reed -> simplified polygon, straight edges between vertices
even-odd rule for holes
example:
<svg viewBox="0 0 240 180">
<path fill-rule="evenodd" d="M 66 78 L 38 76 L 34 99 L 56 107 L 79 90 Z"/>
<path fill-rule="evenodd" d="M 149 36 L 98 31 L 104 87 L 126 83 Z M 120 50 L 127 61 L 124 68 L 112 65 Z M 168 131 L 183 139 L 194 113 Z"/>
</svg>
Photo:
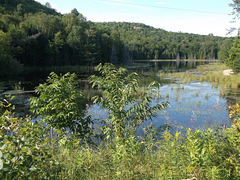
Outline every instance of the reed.
<svg viewBox="0 0 240 180">
<path fill-rule="evenodd" d="M 167 93 L 166 96 L 166 101 L 169 101 L 169 93 Z"/>
<path fill-rule="evenodd" d="M 200 106 L 201 104 L 201 99 L 199 98 L 197 102 L 197 106 Z"/>
<path fill-rule="evenodd" d="M 175 101 L 178 102 L 179 98 L 179 94 L 177 93 L 175 93 Z"/>
<path fill-rule="evenodd" d="M 206 99 L 210 98 L 209 97 L 208 93 L 206 93 L 205 96 Z"/>
</svg>

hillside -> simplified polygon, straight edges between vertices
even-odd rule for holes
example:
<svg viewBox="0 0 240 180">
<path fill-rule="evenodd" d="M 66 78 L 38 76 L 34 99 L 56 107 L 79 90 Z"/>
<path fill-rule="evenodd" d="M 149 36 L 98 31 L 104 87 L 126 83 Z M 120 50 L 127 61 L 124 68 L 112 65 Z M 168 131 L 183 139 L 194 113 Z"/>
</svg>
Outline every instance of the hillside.
<svg viewBox="0 0 240 180">
<path fill-rule="evenodd" d="M 119 33 L 120 37 L 123 42 L 127 47 L 132 54 L 131 55 L 133 59 L 217 59 L 219 49 L 226 38 L 221 37 L 217 37 L 210 34 L 209 36 L 203 35 L 192 34 L 177 32 L 169 32 L 162 29 L 159 29 L 139 23 L 115 22 L 111 22 L 107 23 L 97 23 L 98 27 L 102 27 L 107 28 L 112 31 Z"/>
<path fill-rule="evenodd" d="M 25 13 L 33 13 L 42 12 L 48 14 L 58 15 L 60 13 L 57 13 L 54 9 L 44 6 L 40 3 L 33 0 L 0 0 L 1 7 L 0 8 L 0 12 L 3 13 L 10 13 L 16 11 L 17 11 L 24 14 Z"/>
<path fill-rule="evenodd" d="M 1 76 L 7 76 L 18 69 L 23 66 L 34 67 L 61 66 L 95 65 L 101 63 L 110 62 L 114 64 L 130 64 L 132 60 L 153 59 L 217 59 L 222 45 L 228 38 L 218 37 L 211 35 L 206 36 L 193 34 L 169 32 L 139 23 L 116 22 L 102 23 L 94 23 L 90 21 L 75 9 L 68 14 L 59 14 L 49 6 L 45 6 L 33 0 L 0 0 L 1 4 L 0 13 L 0 65 Z"/>
</svg>

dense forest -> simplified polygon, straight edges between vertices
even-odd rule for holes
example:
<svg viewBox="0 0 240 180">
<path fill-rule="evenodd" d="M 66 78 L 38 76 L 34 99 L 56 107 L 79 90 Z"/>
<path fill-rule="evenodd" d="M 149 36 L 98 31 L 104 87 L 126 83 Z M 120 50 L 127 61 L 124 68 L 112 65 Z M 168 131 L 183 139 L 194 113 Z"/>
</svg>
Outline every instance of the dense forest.
<svg viewBox="0 0 240 180">
<path fill-rule="evenodd" d="M 115 31 L 119 34 L 122 41 L 127 48 L 131 53 L 131 59 L 217 59 L 219 50 L 225 38 L 221 37 L 216 37 L 211 34 L 207 36 L 203 35 L 191 34 L 179 32 L 168 32 L 161 29 L 157 29 L 153 27 L 138 23 L 128 23 L 124 22 L 120 23 L 114 22 L 108 23 L 97 23 L 98 27 L 107 28 L 111 31 Z"/>
<path fill-rule="evenodd" d="M 61 14 L 52 9 L 48 2 L 45 6 L 33 0 L 0 0 L 1 5 L 0 10 L 0 65 L 1 76 L 8 76 L 11 72 L 15 72 L 23 66 L 29 67 L 65 66 L 88 65 L 95 65 L 101 62 L 110 62 L 114 64 L 131 64 L 132 60 L 151 59 L 217 59 L 220 50 L 227 38 L 220 37 L 216 37 L 211 34 L 207 36 L 203 35 L 190 34 L 178 32 L 168 32 L 164 30 L 151 27 L 143 24 L 122 22 L 96 23 L 90 21 L 75 9 L 68 14 Z"/>
</svg>

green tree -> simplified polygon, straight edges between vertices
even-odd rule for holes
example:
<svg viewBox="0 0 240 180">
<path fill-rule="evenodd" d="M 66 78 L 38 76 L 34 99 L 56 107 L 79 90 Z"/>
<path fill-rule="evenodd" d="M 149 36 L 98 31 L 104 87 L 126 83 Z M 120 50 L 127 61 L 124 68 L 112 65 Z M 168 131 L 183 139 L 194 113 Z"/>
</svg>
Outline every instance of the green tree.
<svg viewBox="0 0 240 180">
<path fill-rule="evenodd" d="M 121 64 L 123 61 L 123 53 L 124 49 L 123 48 L 123 44 L 120 38 L 120 37 L 119 33 L 115 30 L 114 29 L 111 33 L 112 43 L 112 50 L 110 58 L 110 62 L 114 64 Z"/>
<path fill-rule="evenodd" d="M 85 99 L 82 94 L 77 88 L 77 79 L 76 74 L 72 74 L 68 73 L 62 76 L 59 76 L 55 73 L 51 73 L 46 83 L 40 85 L 35 89 L 39 97 L 35 97 L 31 98 L 31 109 L 33 113 L 41 117 L 47 124 L 54 128 L 66 130 L 68 128 L 74 132 L 76 132 L 79 136 L 83 138 L 90 133 L 90 129 L 89 124 L 92 123 L 90 116 L 84 118 L 85 112 L 85 105 L 84 103 Z"/>
<path fill-rule="evenodd" d="M 232 14 L 235 15 L 236 19 L 237 18 L 239 17 L 240 9 L 240 1 L 238 0 L 232 0 L 233 4 L 232 2 L 230 5 L 233 9 L 233 10 Z"/>
<path fill-rule="evenodd" d="M 137 78 L 138 75 L 135 73 L 128 74 L 127 69 L 121 67 L 118 69 L 111 64 L 106 63 L 105 66 L 101 64 L 97 66 L 98 71 L 100 72 L 101 76 L 97 76 L 93 75 L 90 79 L 93 87 L 102 90 L 102 97 L 97 96 L 93 98 L 95 103 L 100 104 L 102 108 L 106 108 L 109 113 L 109 120 L 111 124 L 108 128 L 112 127 L 115 137 L 120 138 L 124 137 L 124 134 L 128 125 L 133 128 L 137 127 L 141 122 L 145 121 L 149 118 L 156 116 L 156 111 L 162 109 L 166 107 L 168 103 L 162 103 L 152 107 L 151 103 L 153 99 L 153 89 L 151 85 L 149 87 L 145 92 L 139 93 L 138 90 L 139 86 Z"/>
<path fill-rule="evenodd" d="M 51 9 L 52 8 L 49 2 L 46 2 L 45 5 L 47 8 Z"/>
<path fill-rule="evenodd" d="M 240 38 L 238 37 L 236 37 L 232 47 L 230 50 L 229 54 L 229 58 L 226 61 L 227 66 L 228 66 L 233 69 L 233 70 L 235 73 L 239 73 L 240 71 Z"/>
<path fill-rule="evenodd" d="M 50 48 L 52 49 L 54 56 L 56 60 L 56 65 L 59 65 L 59 62 L 61 50 L 64 44 L 64 40 L 63 40 L 61 31 L 57 32 L 54 36 L 54 38 L 52 42 L 49 42 Z"/>
<path fill-rule="evenodd" d="M 77 16 L 80 14 L 76 8 L 75 8 L 71 10 L 71 14 L 75 14 Z"/>
<path fill-rule="evenodd" d="M 218 58 L 220 61 L 224 63 L 229 56 L 229 52 L 233 44 L 233 39 L 231 38 L 224 40 L 223 44 L 220 46 L 220 49 L 218 53 Z"/>
<path fill-rule="evenodd" d="M 0 30 L 0 66 L 1 76 L 5 76 L 10 72 L 8 72 L 10 60 L 11 59 L 10 48 L 10 42 L 9 38 L 7 34 Z"/>
</svg>

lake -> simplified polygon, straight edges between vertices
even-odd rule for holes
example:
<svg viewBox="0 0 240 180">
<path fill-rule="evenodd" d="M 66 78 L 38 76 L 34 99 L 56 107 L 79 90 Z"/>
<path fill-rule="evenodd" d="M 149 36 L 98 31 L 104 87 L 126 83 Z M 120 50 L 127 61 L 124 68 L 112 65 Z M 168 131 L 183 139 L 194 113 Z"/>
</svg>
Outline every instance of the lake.
<svg viewBox="0 0 240 180">
<path fill-rule="evenodd" d="M 153 103 L 153 105 L 166 101 L 170 102 L 170 107 L 162 111 L 158 114 L 157 118 L 153 118 L 152 121 L 143 122 L 141 126 L 144 127 L 151 124 L 157 127 L 162 126 L 168 126 L 179 129 L 193 128 L 204 129 L 210 127 L 222 127 L 229 126 L 231 123 L 229 116 L 228 106 L 235 102 L 228 96 L 219 95 L 220 87 L 217 85 L 210 82 L 202 81 L 204 82 L 196 81 L 184 82 L 180 79 L 175 79 L 163 78 L 158 76 L 162 71 L 167 72 L 183 72 L 189 69 L 193 69 L 200 65 L 209 64 L 213 61 L 195 61 L 197 62 L 189 61 L 150 61 L 139 61 L 137 62 L 148 63 L 153 66 L 145 68 L 144 70 L 138 69 L 138 72 L 147 75 L 153 76 L 156 78 L 150 78 L 151 82 L 153 80 L 161 82 L 161 86 L 159 90 L 159 94 Z M 100 118 L 107 120 L 107 112 L 101 109 L 96 105 L 92 105 L 89 110 L 88 113 L 92 115 L 92 117 L 97 119 Z"/>
<path fill-rule="evenodd" d="M 171 61 L 167 60 L 163 61 L 137 61 L 138 64 L 144 63 L 150 65 L 145 67 L 140 68 L 137 66 L 135 68 L 129 68 L 133 71 L 138 71 L 138 73 L 146 76 L 151 75 L 152 78 L 146 80 L 149 84 L 153 79 L 162 83 L 158 94 L 152 105 L 168 100 L 171 106 L 157 114 L 159 115 L 151 121 L 144 122 L 141 126 L 145 127 L 151 123 L 157 127 L 165 125 L 179 129 L 184 129 L 188 127 L 193 128 L 198 128 L 203 129 L 209 127 L 214 127 L 229 126 L 231 122 L 228 116 L 229 113 L 227 109 L 233 102 L 226 96 L 224 97 L 219 94 L 219 86 L 213 86 L 213 84 L 205 81 L 201 82 L 197 81 L 183 82 L 179 79 L 175 78 L 170 79 L 168 78 L 163 78 L 158 75 L 162 72 L 183 72 L 189 69 L 193 69 L 200 65 L 209 64 L 211 61 Z M 3 94 L 10 90 L 20 88 L 18 89 L 24 88 L 25 83 L 27 85 L 32 82 L 29 80 L 24 80 L 19 83 L 0 83 L 0 88 L 1 98 Z M 101 110 L 98 105 L 91 105 L 87 113 L 92 115 L 93 119 L 107 119 L 107 113 L 105 110 Z M 29 96 L 22 94 L 21 97 L 25 99 Z M 24 90 L 30 90 L 28 86 Z"/>
</svg>

